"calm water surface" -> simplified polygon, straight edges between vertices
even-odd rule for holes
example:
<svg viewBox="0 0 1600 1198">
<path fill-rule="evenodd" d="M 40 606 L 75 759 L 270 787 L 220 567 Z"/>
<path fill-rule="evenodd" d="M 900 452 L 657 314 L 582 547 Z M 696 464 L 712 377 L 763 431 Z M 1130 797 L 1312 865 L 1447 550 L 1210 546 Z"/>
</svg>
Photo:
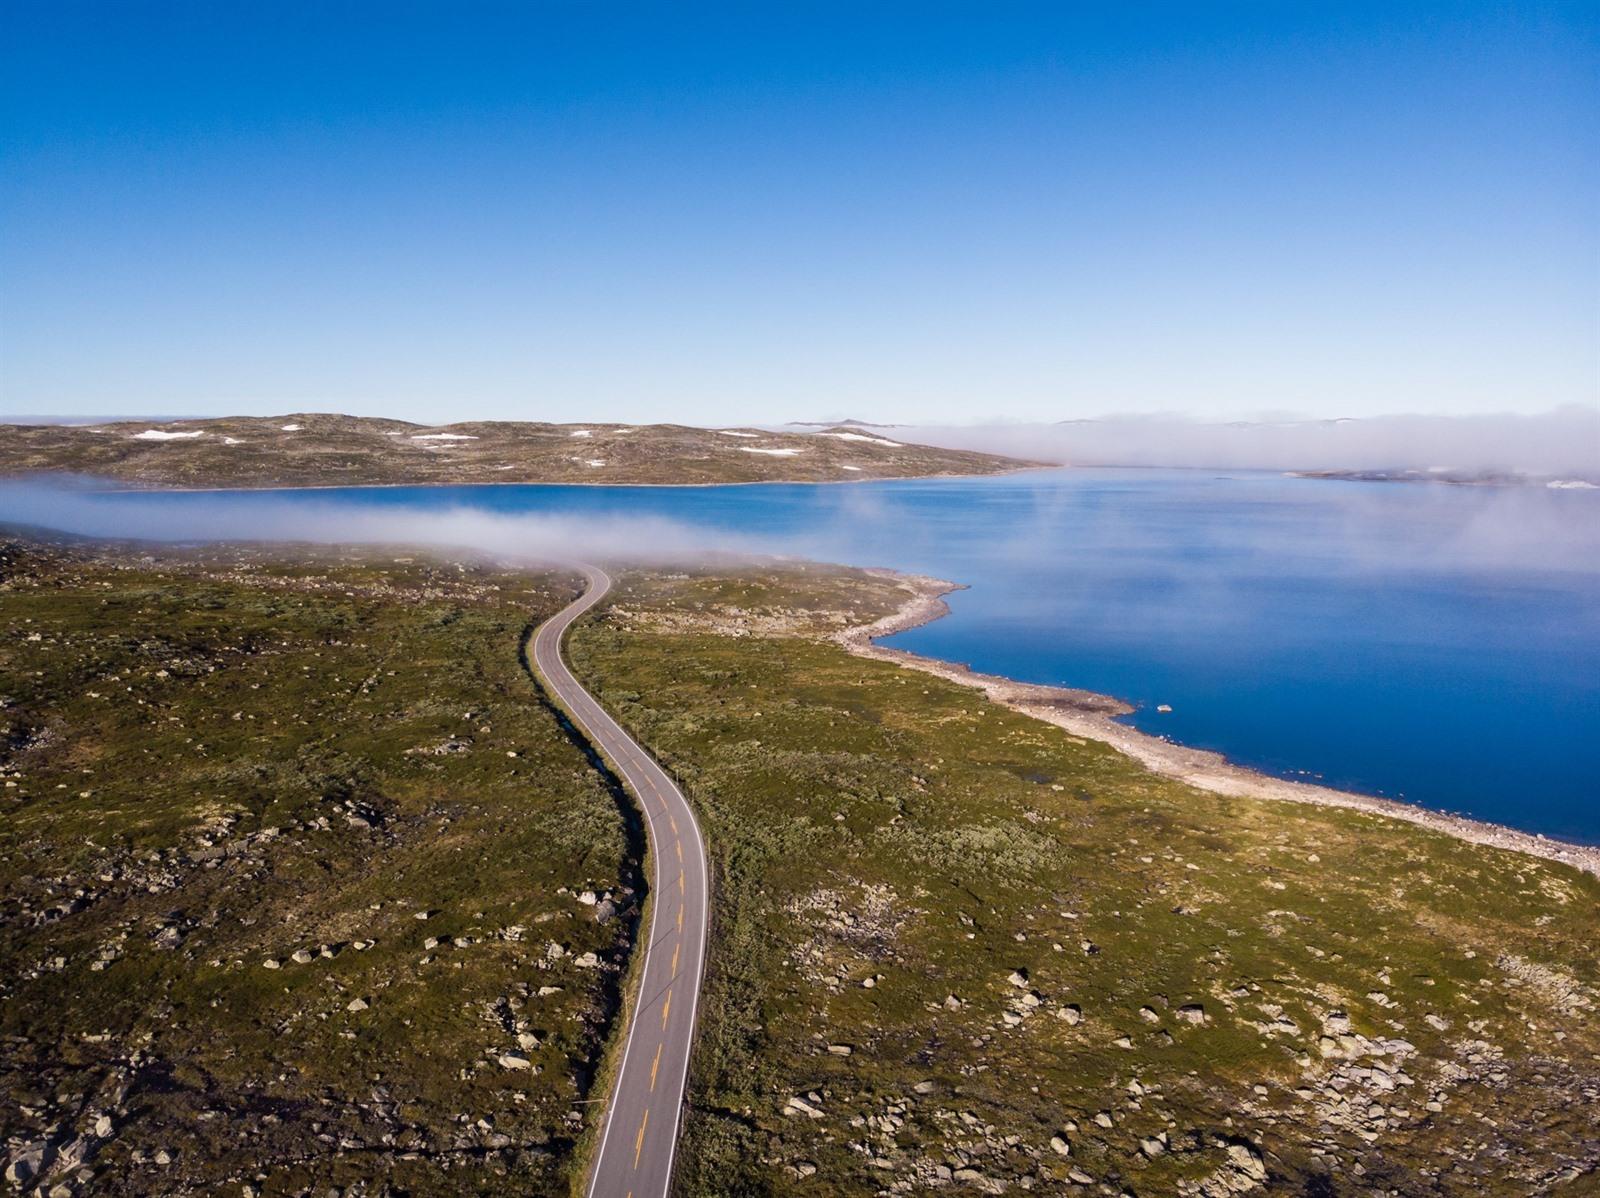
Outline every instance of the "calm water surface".
<svg viewBox="0 0 1600 1198">
<path fill-rule="evenodd" d="M 948 618 L 892 638 L 901 647 L 1029 681 L 1070 685 L 1120 696 L 1138 708 L 1129 723 L 1175 740 L 1223 752 L 1242 764 L 1581 840 L 1600 843 L 1600 493 L 1332 482 L 1213 472 L 1065 470 L 990 479 L 699 488 L 521 486 L 99 496 L 83 504 L 102 513 L 136 511 L 177 536 L 222 526 L 236 532 L 270 508 L 263 535 L 320 537 L 341 512 L 416 521 L 421 536 L 442 513 L 485 513 L 606 530 L 606 537 L 643 519 L 662 537 L 919 571 L 965 583 Z M 469 519 L 447 535 L 471 538 Z"/>
</svg>

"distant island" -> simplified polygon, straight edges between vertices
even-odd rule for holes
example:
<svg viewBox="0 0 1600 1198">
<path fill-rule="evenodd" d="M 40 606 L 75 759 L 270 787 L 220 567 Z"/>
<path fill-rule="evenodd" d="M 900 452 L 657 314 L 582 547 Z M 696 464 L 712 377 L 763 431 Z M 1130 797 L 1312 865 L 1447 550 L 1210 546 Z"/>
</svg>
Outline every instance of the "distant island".
<svg viewBox="0 0 1600 1198">
<path fill-rule="evenodd" d="M 1438 468 L 1426 469 L 1397 468 L 1392 469 L 1342 470 L 1303 470 L 1286 472 L 1295 477 L 1340 481 L 1438 483 L 1468 486 L 1539 486 L 1559 490 L 1587 490 L 1600 489 L 1600 485 L 1586 478 L 1566 478 L 1531 476 L 1521 472 Z"/>
<path fill-rule="evenodd" d="M 580 483 L 680 485 L 767 482 L 816 482 L 1002 473 L 1045 463 L 958 449 L 934 448 L 839 425 L 806 432 L 776 432 L 753 427 L 710 429 L 671 424 L 627 425 L 488 421 L 429 426 L 388 419 L 329 414 L 293 414 L 282 416 L 10 426 L 0 445 L 0 477 L 54 472 L 89 475 L 145 486 L 224 488 L 501 483 Z"/>
</svg>

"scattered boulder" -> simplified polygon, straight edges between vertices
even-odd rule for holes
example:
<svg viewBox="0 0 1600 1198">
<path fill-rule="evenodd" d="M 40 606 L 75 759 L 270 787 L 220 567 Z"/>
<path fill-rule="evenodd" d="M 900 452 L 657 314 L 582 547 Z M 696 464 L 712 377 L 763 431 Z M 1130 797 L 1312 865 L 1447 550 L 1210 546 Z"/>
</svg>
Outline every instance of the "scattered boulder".
<svg viewBox="0 0 1600 1198">
<path fill-rule="evenodd" d="M 6 1181 L 21 1189 L 39 1176 L 51 1155 L 50 1147 L 44 1142 L 37 1142 L 25 1146 L 9 1161 L 4 1174 Z"/>
<path fill-rule="evenodd" d="M 1262 1156 L 1252 1145 L 1242 1142 L 1234 1142 L 1227 1145 L 1226 1154 L 1228 1163 L 1231 1168 L 1256 1183 L 1263 1183 L 1267 1177 L 1267 1172 Z"/>
</svg>

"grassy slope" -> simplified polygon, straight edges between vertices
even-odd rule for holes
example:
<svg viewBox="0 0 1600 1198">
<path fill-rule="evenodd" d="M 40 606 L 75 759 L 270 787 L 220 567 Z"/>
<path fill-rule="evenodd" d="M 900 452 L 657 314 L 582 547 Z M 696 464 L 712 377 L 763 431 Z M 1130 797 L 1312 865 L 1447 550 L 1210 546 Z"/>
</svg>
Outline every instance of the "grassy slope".
<svg viewBox="0 0 1600 1198">
<path fill-rule="evenodd" d="M 10 1160 L 48 1142 L 56 1181 L 76 1179 L 75 1157 L 86 1157 L 93 1192 L 136 1194 L 235 1193 L 256 1178 L 267 1195 L 357 1181 L 413 1195 L 564 1192 L 575 1169 L 576 1111 L 610 1020 L 633 912 L 599 923 L 577 891 L 616 891 L 627 881 L 625 831 L 615 803 L 533 693 L 516 657 L 524 623 L 566 600 L 565 580 L 360 556 L 290 566 L 240 551 L 158 561 L 8 544 L 0 549 L 0 775 L 0 1123 Z M 573 958 L 592 950 L 608 964 L 584 969 Z M 531 1067 L 507 1068 L 499 1058 L 517 1051 Z"/>
<path fill-rule="evenodd" d="M 949 1185 L 972 1192 L 1205 1193 L 1522 1195 L 1594 1191 L 1600 1066 L 1595 947 L 1600 883 L 1570 869 L 1464 843 L 1363 813 L 1223 798 L 1154 777 L 1107 748 L 984 702 L 970 690 L 842 652 L 817 631 L 892 608 L 900 597 L 884 581 L 816 570 L 732 579 L 632 577 L 609 613 L 574 633 L 577 670 L 683 781 L 704 814 L 718 881 L 716 928 L 684 1155 L 684 1195 L 925 1193 Z"/>
<path fill-rule="evenodd" d="M 233 418 L 167 423 L 110 423 L 92 427 L 13 426 L 0 439 L 0 476 L 67 471 L 150 485 L 202 487 L 548 482 L 662 484 L 853 480 L 950 474 L 992 474 L 1026 465 L 1013 459 L 912 445 L 895 445 L 842 428 L 845 437 L 745 430 L 738 437 L 679 425 L 564 425 L 520 422 L 472 422 L 432 428 L 397 421 L 322 414 L 270 418 Z M 198 436 L 159 441 L 138 439 L 147 430 Z M 752 451 L 790 450 L 788 455 Z"/>
</svg>

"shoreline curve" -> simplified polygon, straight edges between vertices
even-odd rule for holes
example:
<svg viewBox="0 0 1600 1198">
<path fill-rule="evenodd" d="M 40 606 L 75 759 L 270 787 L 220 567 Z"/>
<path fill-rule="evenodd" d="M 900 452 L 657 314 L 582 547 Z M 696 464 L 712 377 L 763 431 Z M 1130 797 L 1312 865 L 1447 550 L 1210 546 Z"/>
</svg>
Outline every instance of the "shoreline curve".
<svg viewBox="0 0 1600 1198">
<path fill-rule="evenodd" d="M 1223 754 L 1174 743 L 1116 722 L 1115 718 L 1135 710 L 1122 700 L 1096 692 L 1020 681 L 1003 676 L 976 672 L 967 666 L 877 644 L 875 640 L 944 618 L 950 610 L 943 597 L 966 586 L 944 580 L 885 569 L 871 569 L 868 574 L 896 581 L 911 593 L 898 610 L 872 623 L 854 626 L 833 634 L 831 639 L 856 656 L 891 662 L 982 691 L 990 701 L 1061 728 L 1070 734 L 1105 743 L 1141 763 L 1152 772 L 1219 795 L 1353 809 L 1397 819 L 1473 843 L 1522 853 L 1563 864 L 1600 877 L 1600 847 L 1571 843 L 1485 821 L 1433 811 L 1414 804 L 1282 778 L 1230 762 Z"/>
</svg>

